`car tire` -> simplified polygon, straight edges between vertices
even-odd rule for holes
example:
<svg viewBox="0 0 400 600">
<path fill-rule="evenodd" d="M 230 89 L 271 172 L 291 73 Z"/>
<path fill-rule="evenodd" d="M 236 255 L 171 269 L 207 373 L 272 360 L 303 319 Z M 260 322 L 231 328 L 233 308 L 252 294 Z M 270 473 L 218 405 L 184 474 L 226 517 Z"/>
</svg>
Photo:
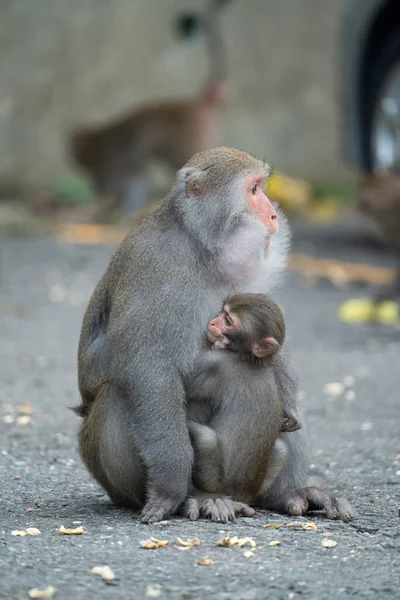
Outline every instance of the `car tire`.
<svg viewBox="0 0 400 600">
<path fill-rule="evenodd" d="M 390 79 L 391 75 L 400 64 L 400 29 L 397 29 L 387 40 L 373 64 L 371 73 L 367 81 L 366 85 L 364 109 L 364 129 L 363 160 L 365 169 L 369 172 L 373 172 L 377 166 L 374 154 L 373 145 L 373 136 L 374 124 L 379 106 L 379 102 L 385 85 Z"/>
</svg>

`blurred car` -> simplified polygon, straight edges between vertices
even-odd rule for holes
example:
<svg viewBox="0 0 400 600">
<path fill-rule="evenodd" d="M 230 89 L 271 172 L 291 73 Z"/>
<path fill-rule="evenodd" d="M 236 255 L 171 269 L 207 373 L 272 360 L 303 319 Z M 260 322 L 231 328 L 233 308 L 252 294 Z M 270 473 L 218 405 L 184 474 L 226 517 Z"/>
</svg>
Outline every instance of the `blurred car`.
<svg viewBox="0 0 400 600">
<path fill-rule="evenodd" d="M 364 172 L 387 171 L 400 173 L 400 0 L 346 0 L 342 17 L 340 42 L 341 62 L 339 75 L 341 88 L 342 114 L 344 119 L 343 130 L 344 148 L 346 157 L 352 164 Z"/>
</svg>

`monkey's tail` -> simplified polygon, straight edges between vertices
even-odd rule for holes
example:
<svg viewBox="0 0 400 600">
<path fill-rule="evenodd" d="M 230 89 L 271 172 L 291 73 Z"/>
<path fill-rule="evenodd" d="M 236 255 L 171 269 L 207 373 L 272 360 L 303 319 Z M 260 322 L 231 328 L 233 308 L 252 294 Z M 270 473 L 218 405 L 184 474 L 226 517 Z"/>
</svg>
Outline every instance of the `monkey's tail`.
<svg viewBox="0 0 400 600">
<path fill-rule="evenodd" d="M 217 103 L 224 99 L 225 93 L 225 87 L 227 75 L 227 63 L 225 49 L 222 38 L 220 18 L 220 11 L 232 0 L 210 0 L 208 7 L 206 9 L 206 14 L 203 18 L 203 27 L 208 40 L 208 44 L 210 65 L 210 71 L 203 92 L 203 101 L 207 103 Z"/>
<path fill-rule="evenodd" d="M 79 405 L 74 407 L 67 407 L 71 410 L 76 414 L 82 418 L 87 416 L 88 415 L 88 411 L 86 407 L 82 404 Z"/>
</svg>

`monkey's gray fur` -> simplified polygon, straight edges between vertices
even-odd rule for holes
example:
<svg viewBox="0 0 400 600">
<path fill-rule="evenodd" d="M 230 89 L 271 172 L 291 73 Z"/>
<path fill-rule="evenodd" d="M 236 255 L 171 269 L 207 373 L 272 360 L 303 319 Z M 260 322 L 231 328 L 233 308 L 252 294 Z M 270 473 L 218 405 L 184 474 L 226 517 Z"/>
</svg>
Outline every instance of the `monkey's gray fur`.
<svg viewBox="0 0 400 600">
<path fill-rule="evenodd" d="M 285 220 L 280 217 L 280 230 L 274 234 L 250 211 L 245 189 L 245 177 L 255 174 L 269 175 L 268 166 L 244 153 L 229 148 L 216 148 L 195 155 L 178 173 L 171 191 L 157 210 L 121 243 L 93 294 L 84 317 L 78 352 L 78 378 L 84 415 L 79 435 L 81 455 L 88 468 L 117 504 L 143 508 L 142 522 L 152 522 L 163 519 L 177 511 L 190 494 L 193 463 L 193 451 L 186 420 L 183 379 L 189 376 L 202 347 L 207 324 L 219 310 L 225 298 L 234 293 L 268 291 L 285 259 L 289 235 Z M 306 488 L 309 456 L 305 430 L 283 435 L 289 453 L 286 465 L 266 495 L 260 495 L 259 504 L 296 515 L 304 512 L 318 500 L 329 516 L 338 509 L 334 499 L 317 488 Z M 275 377 L 279 392 L 296 403 L 297 381 L 284 358 L 276 364 Z M 269 235 L 270 244 L 267 249 L 264 242 Z M 350 516 L 339 510 L 341 518 Z"/>
</svg>

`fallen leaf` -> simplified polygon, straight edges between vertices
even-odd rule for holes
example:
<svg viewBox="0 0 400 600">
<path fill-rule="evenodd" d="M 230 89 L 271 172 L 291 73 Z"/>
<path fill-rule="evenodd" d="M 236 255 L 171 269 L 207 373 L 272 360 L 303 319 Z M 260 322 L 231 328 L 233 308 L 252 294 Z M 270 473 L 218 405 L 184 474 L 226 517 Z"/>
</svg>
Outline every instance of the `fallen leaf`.
<svg viewBox="0 0 400 600">
<path fill-rule="evenodd" d="M 325 548 L 329 548 L 327 549 L 333 548 L 337 546 L 337 542 L 333 540 L 328 538 L 324 538 L 322 541 L 322 546 Z"/>
<path fill-rule="evenodd" d="M 248 558 L 252 557 L 253 555 L 254 557 L 254 552 L 250 551 L 252 550 L 248 550 L 243 553 L 243 557 Z"/>
<path fill-rule="evenodd" d="M 209 566 L 214 564 L 214 561 L 206 557 L 203 557 L 202 559 L 196 562 L 197 565 L 202 566 Z"/>
<path fill-rule="evenodd" d="M 41 531 L 39 529 L 32 527 L 28 528 L 26 530 L 27 535 L 32 536 L 40 535 L 41 533 Z"/>
<path fill-rule="evenodd" d="M 16 418 L 15 422 L 17 426 L 24 426 L 30 424 L 32 419 L 31 418 L 30 416 L 26 415 L 21 415 Z"/>
<path fill-rule="evenodd" d="M 34 410 L 32 406 L 26 403 L 21 403 L 16 406 L 16 411 L 22 415 L 30 415 L 34 414 Z"/>
<path fill-rule="evenodd" d="M 112 569 L 109 566 L 105 565 L 104 566 L 100 566 L 94 567 L 91 569 L 91 573 L 99 576 L 103 578 L 102 579 L 106 581 L 110 581 L 114 580 L 116 576 Z"/>
<path fill-rule="evenodd" d="M 337 397 L 343 394 L 344 390 L 344 387 L 342 383 L 338 382 L 332 382 L 325 385 L 323 390 L 325 394 L 333 397 Z"/>
<path fill-rule="evenodd" d="M 154 537 L 149 538 L 151 539 L 141 540 L 140 543 L 140 547 L 144 549 L 156 549 L 167 546 L 169 541 L 165 540 L 159 540 Z"/>
<path fill-rule="evenodd" d="M 372 298 L 359 298 L 346 301 L 339 307 L 338 312 L 339 319 L 344 322 L 350 323 L 353 322 L 379 322 L 383 324 L 395 324 L 398 320 L 398 306 L 396 302 L 392 301 L 385 301 L 379 304 L 375 303 Z"/>
<path fill-rule="evenodd" d="M 28 594 L 30 598 L 34 599 L 47 598 L 52 598 L 55 592 L 55 588 L 51 585 L 49 586 L 42 590 L 35 588 L 29 590 Z"/>
<path fill-rule="evenodd" d="M 277 540 L 273 541 L 271 541 L 268 545 L 273 547 L 280 546 L 281 544 L 281 542 Z"/>
<path fill-rule="evenodd" d="M 14 423 L 14 417 L 11 415 L 7 415 L 3 416 L 3 422 L 7 424 L 11 424 Z"/>
<path fill-rule="evenodd" d="M 191 538 L 186 541 L 182 540 L 182 538 L 178 537 L 176 539 L 178 543 L 182 546 L 189 547 L 196 546 L 200 545 L 200 539 L 197 537 Z"/>
<path fill-rule="evenodd" d="M 84 526 L 80 526 L 76 528 L 66 528 L 62 525 L 59 529 L 59 533 L 67 535 L 80 535 L 86 533 L 86 530 Z"/>
<path fill-rule="evenodd" d="M 303 523 L 299 521 L 296 521 L 288 523 L 287 522 L 286 527 L 293 527 L 302 525 Z"/>
<path fill-rule="evenodd" d="M 190 547 L 186 546 L 179 546 L 175 544 L 172 547 L 175 549 L 182 551 L 187 551 L 191 548 Z"/>
<path fill-rule="evenodd" d="M 263 528 L 272 529 L 278 529 L 283 527 L 286 525 L 283 523 L 281 524 L 266 524 L 262 525 Z"/>
<path fill-rule="evenodd" d="M 393 269 L 387 268 L 377 267 L 363 263 L 350 263 L 329 259 L 316 258 L 308 255 L 294 253 L 289 255 L 289 269 L 305 274 L 309 276 L 325 278 L 337 278 L 349 281 L 367 283 L 375 285 L 384 285 L 392 282 L 394 275 Z M 362 299 L 348 301 L 348 303 L 353 302 L 357 302 Z"/>
<path fill-rule="evenodd" d="M 12 532 L 11 530 L 11 535 L 14 536 L 24 536 L 28 535 L 26 531 L 24 530 L 13 530 Z"/>
<path fill-rule="evenodd" d="M 301 529 L 305 531 L 310 530 L 317 531 L 318 527 L 314 524 L 316 523 L 308 523 L 304 525 L 303 525 Z"/>
<path fill-rule="evenodd" d="M 28 508 L 27 507 L 26 512 L 32 512 L 35 510 L 32 508 Z"/>
</svg>

